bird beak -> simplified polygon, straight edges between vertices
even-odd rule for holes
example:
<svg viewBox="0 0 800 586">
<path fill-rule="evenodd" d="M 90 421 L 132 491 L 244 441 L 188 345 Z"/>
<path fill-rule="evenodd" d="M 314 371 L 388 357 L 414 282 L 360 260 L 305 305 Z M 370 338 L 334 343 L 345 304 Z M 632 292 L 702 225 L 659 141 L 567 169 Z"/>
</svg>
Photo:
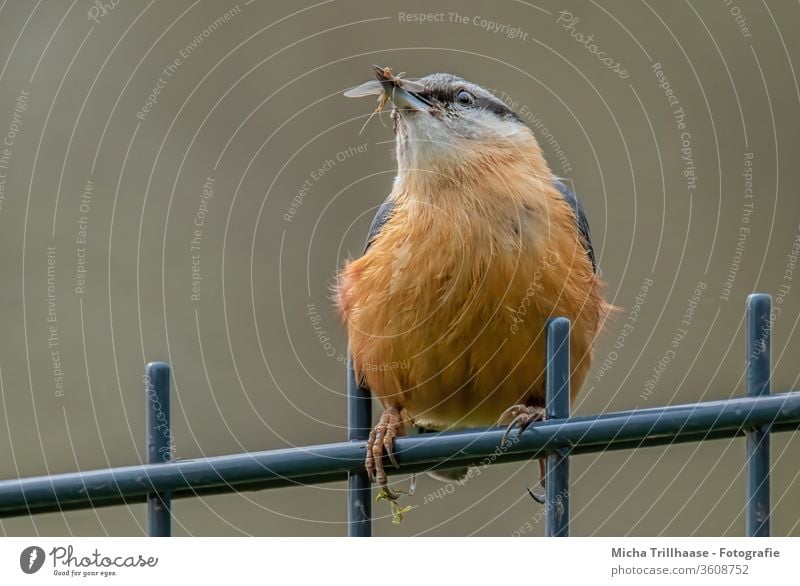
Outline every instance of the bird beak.
<svg viewBox="0 0 800 586">
<path fill-rule="evenodd" d="M 373 66 L 376 77 L 386 93 L 396 107 L 401 110 L 412 111 L 426 111 L 434 105 L 431 102 L 423 97 L 418 93 L 406 88 L 415 84 L 393 76 L 387 73 L 385 69 L 378 66 Z"/>
</svg>

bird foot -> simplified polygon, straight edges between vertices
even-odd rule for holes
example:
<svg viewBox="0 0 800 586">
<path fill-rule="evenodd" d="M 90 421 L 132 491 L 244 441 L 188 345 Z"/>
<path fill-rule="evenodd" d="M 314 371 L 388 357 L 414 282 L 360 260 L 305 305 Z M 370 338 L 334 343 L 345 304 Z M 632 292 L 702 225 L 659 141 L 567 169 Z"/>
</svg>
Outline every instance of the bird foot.
<svg viewBox="0 0 800 586">
<path fill-rule="evenodd" d="M 384 467 L 383 456 L 386 455 L 393 466 L 399 469 L 399 464 L 395 458 L 393 448 L 394 437 L 405 436 L 404 423 L 399 411 L 395 408 L 390 407 L 383 412 L 377 424 L 370 433 L 367 444 L 367 450 L 365 465 L 370 481 L 378 484 L 384 497 L 393 501 L 398 499 L 399 495 L 390 489 Z"/>
<path fill-rule="evenodd" d="M 505 445 L 512 431 L 518 427 L 518 435 L 525 431 L 529 425 L 535 422 L 544 420 L 546 416 L 544 408 L 519 404 L 508 408 L 503 412 L 498 420 L 498 424 L 502 425 L 509 417 L 513 418 L 507 427 L 501 441 L 501 446 Z"/>
<path fill-rule="evenodd" d="M 543 457 L 539 459 L 540 475 L 540 479 L 539 483 L 544 492 L 545 487 L 546 477 L 546 461 Z M 532 499 L 539 504 L 545 504 L 545 492 L 537 493 L 533 491 L 528 487 L 527 490 Z"/>
<path fill-rule="evenodd" d="M 502 425 L 508 418 L 512 418 L 511 422 L 509 423 L 501 440 L 501 446 L 505 445 L 512 431 L 517 427 L 519 436 L 531 424 L 538 421 L 542 421 L 547 417 L 544 408 L 519 404 L 511 407 L 505 410 L 498 420 L 498 424 Z M 539 459 L 540 471 L 540 484 L 543 489 L 545 486 L 545 458 Z M 528 487 L 528 492 L 533 500 L 540 504 L 544 504 L 545 498 L 543 494 L 535 492 Z"/>
</svg>

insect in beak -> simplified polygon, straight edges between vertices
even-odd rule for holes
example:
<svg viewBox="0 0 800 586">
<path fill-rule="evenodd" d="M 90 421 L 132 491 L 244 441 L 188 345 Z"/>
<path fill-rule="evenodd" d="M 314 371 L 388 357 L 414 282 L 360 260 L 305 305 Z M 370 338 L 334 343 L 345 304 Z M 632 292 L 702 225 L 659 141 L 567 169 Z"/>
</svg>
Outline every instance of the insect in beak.
<svg viewBox="0 0 800 586">
<path fill-rule="evenodd" d="M 390 99 L 398 109 L 406 111 L 424 111 L 433 106 L 431 102 L 420 95 L 425 91 L 425 87 L 414 81 L 402 78 L 403 73 L 393 75 L 390 67 L 381 67 L 374 65 L 373 69 L 377 80 L 369 81 L 345 92 L 343 96 L 354 98 L 374 95 L 378 97 L 378 105 L 361 128 L 360 134 L 374 115 L 382 111 Z"/>
</svg>

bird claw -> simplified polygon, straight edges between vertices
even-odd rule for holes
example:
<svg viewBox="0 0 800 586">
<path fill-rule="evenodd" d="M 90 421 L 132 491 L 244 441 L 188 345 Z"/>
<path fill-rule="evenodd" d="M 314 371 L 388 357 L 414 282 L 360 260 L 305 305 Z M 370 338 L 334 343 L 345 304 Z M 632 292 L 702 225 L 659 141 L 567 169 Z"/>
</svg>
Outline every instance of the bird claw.
<svg viewBox="0 0 800 586">
<path fill-rule="evenodd" d="M 498 420 L 499 425 L 510 416 L 514 416 L 511 422 L 506 428 L 501 440 L 501 446 L 505 445 L 512 431 L 518 427 L 518 435 L 524 432 L 532 423 L 544 420 L 546 413 L 544 408 L 519 404 L 508 408 L 503 412 Z"/>
<path fill-rule="evenodd" d="M 503 412 L 498 420 L 498 424 L 502 424 L 508 417 L 513 417 L 512 421 L 507 426 L 501 440 L 501 446 L 505 446 L 508 439 L 514 429 L 517 429 L 517 436 L 521 435 L 533 422 L 542 421 L 547 417 L 544 408 L 519 404 L 508 408 Z M 542 493 L 537 493 L 529 488 L 526 490 L 536 503 L 544 505 L 546 496 Z M 544 489 L 545 483 L 545 470 L 544 459 L 539 459 L 540 469 L 540 484 Z"/>
<path fill-rule="evenodd" d="M 384 485 L 386 486 L 381 486 L 381 490 L 376 498 L 376 501 L 383 500 L 395 501 L 399 499 L 400 495 L 392 490 L 388 485 Z"/>
<path fill-rule="evenodd" d="M 527 486 L 526 489 L 531 497 L 534 501 L 541 505 L 545 504 L 545 495 L 536 493 L 529 488 Z"/>
<path fill-rule="evenodd" d="M 405 435 L 404 425 L 399 411 L 394 408 L 388 408 L 382 414 L 377 424 L 371 431 L 367 443 L 367 451 L 365 461 L 365 466 L 370 482 L 376 482 L 380 486 L 382 497 L 394 501 L 400 496 L 389 488 L 383 460 L 384 454 L 395 468 L 400 468 L 394 453 L 393 442 L 395 437 Z"/>
<path fill-rule="evenodd" d="M 540 478 L 539 483 L 543 490 L 546 490 L 546 462 L 544 458 L 540 458 L 539 461 L 540 474 Z M 534 493 L 531 489 L 526 487 L 528 492 L 535 502 L 541 505 L 544 505 L 546 501 L 546 493 Z"/>
<path fill-rule="evenodd" d="M 398 470 L 400 466 L 395 457 L 393 449 L 393 442 L 389 441 L 388 444 L 385 438 L 384 440 L 384 444 L 387 456 L 391 464 Z"/>
</svg>

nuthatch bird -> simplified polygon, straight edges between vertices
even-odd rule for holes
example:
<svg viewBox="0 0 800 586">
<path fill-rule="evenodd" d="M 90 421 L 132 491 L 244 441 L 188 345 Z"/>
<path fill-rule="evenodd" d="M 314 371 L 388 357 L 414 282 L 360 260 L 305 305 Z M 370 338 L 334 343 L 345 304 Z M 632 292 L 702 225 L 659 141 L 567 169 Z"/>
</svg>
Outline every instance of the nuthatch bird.
<svg viewBox="0 0 800 586">
<path fill-rule="evenodd" d="M 389 197 L 380 207 L 372 223 L 363 256 L 347 263 L 337 276 L 336 303 L 346 325 L 355 374 L 385 408 L 369 438 L 365 466 L 389 498 L 397 497 L 388 487 L 383 455 L 394 465 L 393 439 L 404 434 L 407 424 L 434 431 L 493 425 L 511 419 L 506 432 L 523 429 L 545 416 L 545 328 L 549 317 L 564 316 L 571 320 L 571 400 L 575 398 L 590 369 L 593 343 L 610 307 L 604 300 L 585 213 L 576 196 L 551 172 L 531 129 L 502 101 L 485 89 L 451 74 L 436 73 L 412 82 L 392 75 L 389 68 L 374 67 L 378 82 L 369 82 L 346 95 L 381 94 L 381 105 L 390 98 L 396 139 L 397 174 Z"/>
</svg>

